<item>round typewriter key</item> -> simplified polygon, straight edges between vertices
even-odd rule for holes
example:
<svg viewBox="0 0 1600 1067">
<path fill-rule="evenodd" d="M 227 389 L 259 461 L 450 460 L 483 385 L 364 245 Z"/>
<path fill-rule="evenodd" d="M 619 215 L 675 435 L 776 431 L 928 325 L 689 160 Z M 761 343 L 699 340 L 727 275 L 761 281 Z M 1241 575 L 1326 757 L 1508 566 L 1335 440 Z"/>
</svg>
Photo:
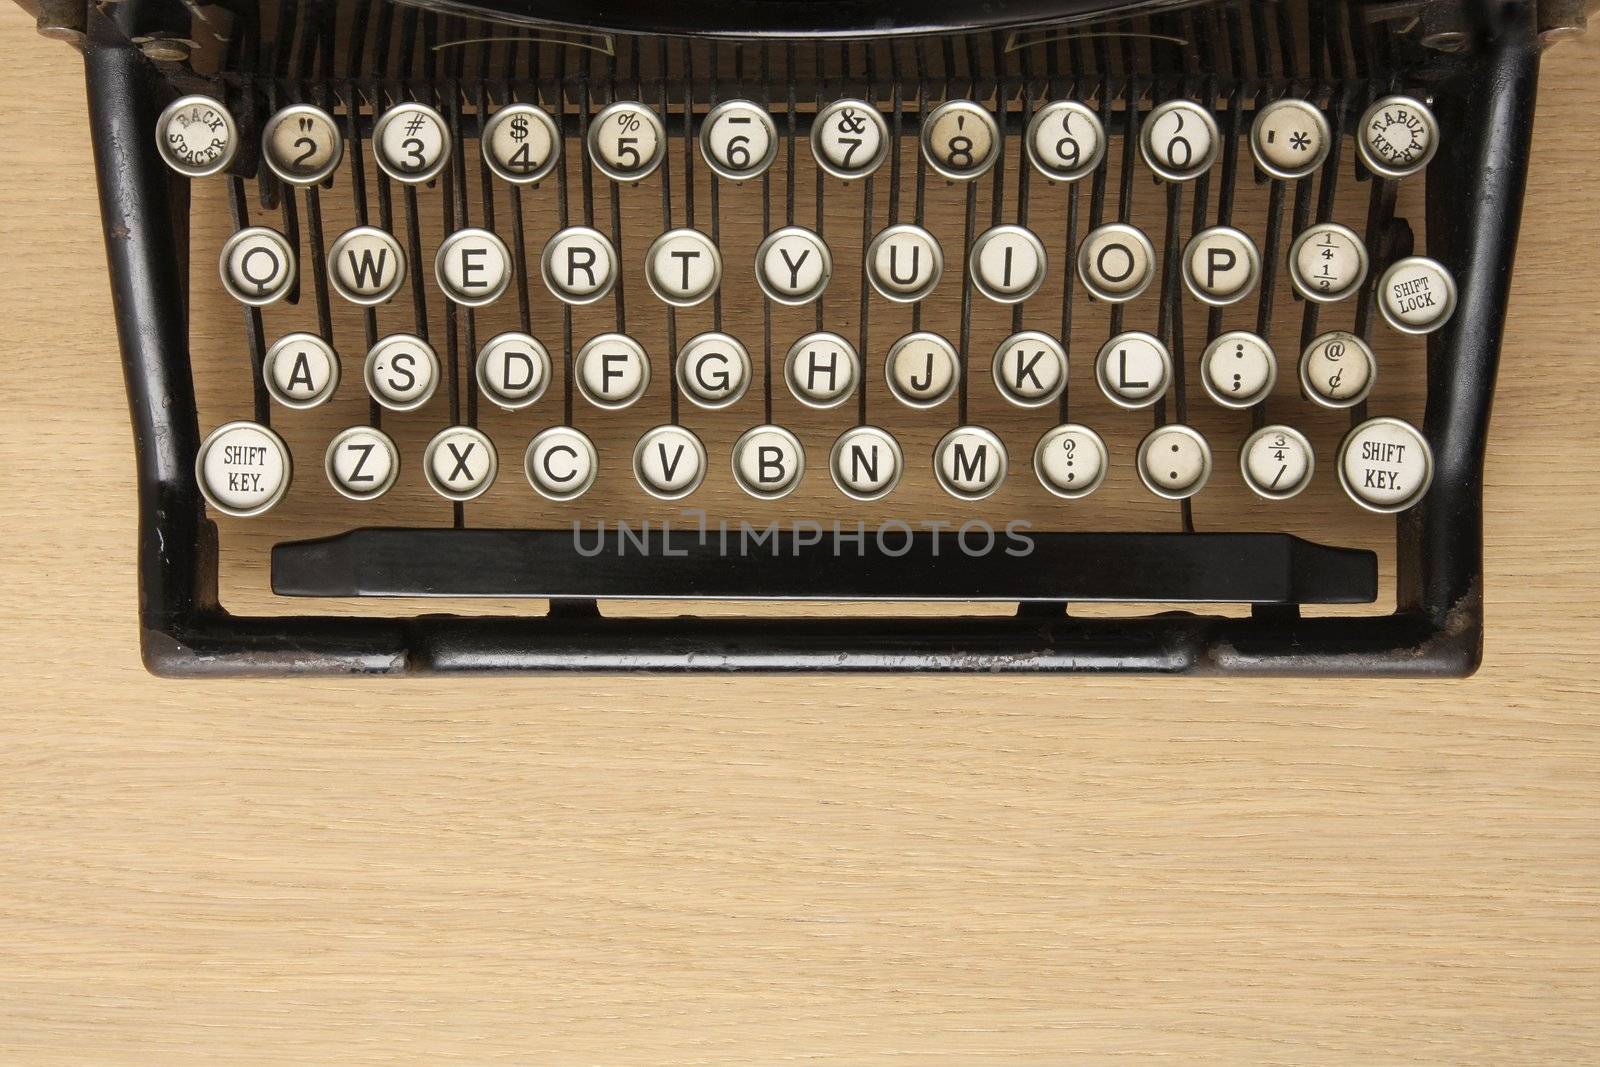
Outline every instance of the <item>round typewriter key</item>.
<svg viewBox="0 0 1600 1067">
<path fill-rule="evenodd" d="M 992 376 L 1001 395 L 1012 404 L 1024 408 L 1040 407 L 1054 401 L 1061 393 L 1067 382 L 1068 359 L 1064 348 L 1057 339 L 1039 331 L 1025 331 L 1013 335 L 1002 342 L 996 350 L 992 364 Z"/>
<path fill-rule="evenodd" d="M 175 100 L 163 110 L 156 125 L 155 137 L 162 159 L 175 171 L 190 177 L 205 177 L 226 169 L 237 153 L 239 138 L 237 126 L 229 110 L 217 100 L 204 95 L 188 95 Z"/>
<path fill-rule="evenodd" d="M 694 433 L 675 423 L 649 429 L 639 440 L 633 454 L 633 467 L 637 482 L 651 495 L 664 500 L 677 500 L 692 494 L 703 481 L 706 470 L 706 451 L 700 440 Z"/>
<path fill-rule="evenodd" d="M 1226 407 L 1238 409 L 1251 407 L 1271 394 L 1277 379 L 1277 363 L 1274 351 L 1264 340 L 1255 334 L 1243 331 L 1233 331 L 1220 335 L 1209 344 L 1201 358 L 1200 369 L 1203 386 L 1213 400 Z"/>
<path fill-rule="evenodd" d="M 536 402 L 545 392 L 551 375 L 551 364 L 548 352 L 542 342 L 527 334 L 513 331 L 499 334 L 486 342 L 479 351 L 475 365 L 475 377 L 481 393 L 494 404 L 509 411 L 524 408 Z"/>
<path fill-rule="evenodd" d="M 709 409 L 724 408 L 738 401 L 746 393 L 752 374 L 751 360 L 745 345 L 726 333 L 706 332 L 691 338 L 680 352 L 675 372 L 680 390 L 697 406 Z"/>
<path fill-rule="evenodd" d="M 343 138 L 333 117 L 321 108 L 304 103 L 282 108 L 267 121 L 262 133 L 262 152 L 268 167 L 283 181 L 299 186 L 314 185 L 324 180 L 338 168 L 344 152 Z"/>
<path fill-rule="evenodd" d="M 800 442 L 790 431 L 779 426 L 768 424 L 754 427 L 740 436 L 733 447 L 732 464 L 735 480 L 746 493 L 759 499 L 772 500 L 788 495 L 801 481 L 805 466 L 804 452 Z"/>
<path fill-rule="evenodd" d="M 546 285 L 557 298 L 566 303 L 580 305 L 594 303 L 609 293 L 617 278 L 617 258 L 615 250 L 609 239 L 595 229 L 580 226 L 566 228 L 556 233 L 545 246 L 541 258 L 541 273 Z"/>
<path fill-rule="evenodd" d="M 910 407 L 922 409 L 931 408 L 943 403 L 954 391 L 958 382 L 959 360 L 953 345 L 946 338 L 930 332 L 915 332 L 902 337 L 891 347 L 886 360 L 885 377 L 891 391 L 900 401 Z"/>
<path fill-rule="evenodd" d="M 460 305 L 475 307 L 491 303 L 504 293 L 510 281 L 512 260 L 508 247 L 494 234 L 481 228 L 470 228 L 451 233 L 441 244 L 435 257 L 435 273 L 438 284 L 447 297 Z"/>
<path fill-rule="evenodd" d="M 1439 124 L 1430 109 L 1419 100 L 1401 94 L 1379 99 L 1367 109 L 1358 128 L 1357 145 L 1362 162 L 1377 175 L 1392 178 L 1404 178 L 1425 168 L 1438 150 Z"/>
<path fill-rule="evenodd" d="M 892 301 L 908 303 L 922 300 L 929 295 L 941 279 L 943 268 L 943 253 L 938 241 L 927 230 L 913 224 L 897 224 L 882 231 L 873 239 L 867 250 L 866 259 L 868 279 L 879 294 Z"/>
<path fill-rule="evenodd" d="M 268 427 L 247 421 L 235 421 L 220 426 L 207 436 L 197 453 L 195 469 L 197 482 L 204 497 L 214 510 L 233 517 L 249 517 L 266 512 L 277 504 L 288 490 L 292 476 L 292 460 L 288 447 L 280 437 Z"/>
<path fill-rule="evenodd" d="M 221 281 L 229 293 L 244 304 L 264 307 L 284 297 L 293 285 L 297 269 L 295 251 L 286 239 L 276 231 L 265 227 L 248 227 L 233 234 L 223 246 L 220 258 Z"/>
<path fill-rule="evenodd" d="M 1251 127 L 1251 147 L 1257 166 L 1270 176 L 1286 180 L 1306 177 L 1322 166 L 1331 150 L 1332 136 L 1328 122 L 1320 109 L 1304 99 L 1286 98 L 1271 102 L 1259 111 Z"/>
<path fill-rule="evenodd" d="M 999 154 L 1000 135 L 996 121 L 989 111 L 971 100 L 950 100 L 938 106 L 928 115 L 921 128 L 921 148 L 931 168 L 950 180 L 963 181 L 977 178 L 992 168 Z"/>
<path fill-rule="evenodd" d="M 514 184 L 531 184 L 540 181 L 550 173 L 560 159 L 562 138 L 554 119 L 544 110 L 529 104 L 517 103 L 501 108 L 489 118 L 480 140 L 484 161 L 497 176 Z"/>
<path fill-rule="evenodd" d="M 638 400 L 648 387 L 651 376 L 650 362 L 644 348 L 631 337 L 616 333 L 602 333 L 586 342 L 577 354 L 575 362 L 576 381 L 580 391 L 595 406 L 606 409 L 626 408 Z"/>
<path fill-rule="evenodd" d="M 1255 246 L 1247 235 L 1233 227 L 1217 226 L 1202 231 L 1191 238 L 1182 256 L 1182 271 L 1185 284 L 1198 300 L 1214 306 L 1224 306 L 1239 302 L 1255 288 L 1261 272 L 1261 261 Z"/>
<path fill-rule="evenodd" d="M 1379 308 L 1385 319 L 1396 330 L 1411 334 L 1427 334 L 1443 326 L 1454 312 L 1458 293 L 1453 277 L 1441 263 L 1426 257 L 1415 256 L 1398 260 L 1385 271 L 1378 286 Z"/>
<path fill-rule="evenodd" d="M 664 233 L 653 242 L 646 255 L 646 277 L 651 290 L 659 299 L 674 306 L 687 307 L 701 303 L 715 292 L 721 280 L 722 266 L 719 250 L 709 237 L 693 229 L 676 229 Z"/>
<path fill-rule="evenodd" d="M 823 331 L 809 334 L 796 341 L 787 354 L 784 371 L 787 384 L 795 397 L 809 407 L 824 409 L 836 407 L 853 394 L 860 376 L 860 359 L 850 341 L 835 333 Z"/>
<path fill-rule="evenodd" d="M 1288 426 L 1272 425 L 1256 431 L 1245 442 L 1240 451 L 1240 472 L 1250 489 L 1263 498 L 1273 500 L 1288 499 L 1298 494 L 1310 484 L 1315 465 L 1313 450 L 1308 440 L 1298 431 Z"/>
<path fill-rule="evenodd" d="M 1105 395 L 1114 403 L 1125 408 L 1136 409 L 1151 406 L 1166 393 L 1173 374 L 1172 358 L 1166 345 L 1153 335 L 1140 331 L 1131 331 L 1113 337 L 1101 348 L 1096 361 L 1096 377 Z"/>
<path fill-rule="evenodd" d="M 314 334 L 298 332 L 285 335 L 270 347 L 263 358 L 262 375 L 266 389 L 275 400 L 287 407 L 295 409 L 310 409 L 322 404 L 334 394 L 340 380 L 340 361 L 330 344 Z"/>
<path fill-rule="evenodd" d="M 660 120 L 647 106 L 635 101 L 620 101 L 605 108 L 591 122 L 588 135 L 588 148 L 595 167 L 617 182 L 636 182 L 650 175 L 661 163 L 666 151 L 665 132 Z"/>
<path fill-rule="evenodd" d="M 1074 101 L 1061 100 L 1046 104 L 1035 113 L 1028 125 L 1025 142 L 1029 159 L 1040 173 L 1052 180 L 1071 182 L 1087 176 L 1101 163 L 1105 153 L 1106 142 L 1103 127 L 1097 115 L 1084 104 Z"/>
<path fill-rule="evenodd" d="M 392 235 L 376 227 L 362 226 L 343 232 L 330 246 L 327 266 L 330 283 L 336 292 L 350 302 L 362 305 L 377 305 L 392 299 L 403 283 L 406 273 L 405 255 L 398 240 Z"/>
<path fill-rule="evenodd" d="M 1339 409 L 1353 406 L 1367 398 L 1377 377 L 1376 359 L 1372 350 L 1361 338 L 1349 332 L 1333 331 L 1315 338 L 1303 352 L 1299 370 L 1302 387 L 1311 400 L 1325 407 Z"/>
<path fill-rule="evenodd" d="M 577 498 L 587 491 L 595 481 L 598 465 L 597 453 L 590 439 L 583 433 L 569 426 L 555 426 L 540 432 L 530 442 L 524 454 L 524 473 L 534 490 L 548 499 L 559 502 Z"/>
<path fill-rule="evenodd" d="M 709 167 L 721 177 L 734 181 L 742 181 L 759 177 L 770 168 L 777 155 L 778 139 L 775 124 L 767 110 L 748 100 L 727 100 L 713 107 L 701 124 L 700 149 Z"/>
<path fill-rule="evenodd" d="M 380 339 L 368 353 L 364 366 L 363 376 L 369 394 L 382 406 L 390 410 L 403 412 L 418 409 L 431 398 L 437 386 L 440 374 L 439 360 L 432 347 L 419 337 L 406 334 L 397 334 Z"/>
<path fill-rule="evenodd" d="M 1173 500 L 1182 500 L 1197 494 L 1208 481 L 1212 468 L 1211 450 L 1204 437 L 1192 428 L 1181 424 L 1173 424 L 1157 428 L 1145 437 L 1139 448 L 1137 462 L 1140 475 L 1146 486 L 1156 495 Z"/>
<path fill-rule="evenodd" d="M 1037 236 L 1025 228 L 1014 225 L 1002 225 L 987 230 L 974 241 L 968 259 L 970 275 L 975 286 L 989 299 L 1002 303 L 1018 303 L 1033 295 L 1043 283 L 1047 262 L 1044 247 Z"/>
<path fill-rule="evenodd" d="M 373 130 L 374 156 L 380 168 L 392 178 L 403 183 L 418 184 L 432 180 L 445 166 L 451 152 L 451 140 L 445 119 L 436 109 L 417 102 L 405 102 L 392 107 L 380 116 Z"/>
<path fill-rule="evenodd" d="M 1421 433 L 1409 423 L 1393 417 L 1377 417 L 1353 427 L 1341 443 L 1338 473 L 1342 487 L 1359 506 L 1378 513 L 1393 513 L 1406 510 L 1421 500 L 1432 483 L 1434 463 L 1431 448 Z"/>
<path fill-rule="evenodd" d="M 819 298 L 830 281 L 832 266 L 831 252 L 821 236 L 804 228 L 791 226 L 780 229 L 768 235 L 759 247 L 756 255 L 757 280 L 764 293 L 779 304 L 800 305 Z"/>
<path fill-rule="evenodd" d="M 1035 471 L 1043 487 L 1054 495 L 1067 499 L 1076 499 L 1090 494 L 1103 483 L 1109 463 L 1106 445 L 1099 434 L 1085 426 L 1074 424 L 1062 424 L 1048 431 L 1041 437 L 1034 454 Z"/>
<path fill-rule="evenodd" d="M 830 467 L 834 482 L 845 495 L 858 501 L 872 501 L 884 497 L 897 486 L 903 467 L 903 453 L 896 439 L 887 431 L 875 426 L 860 425 L 848 429 L 838 437 L 830 452 Z"/>
<path fill-rule="evenodd" d="M 949 431 L 936 446 L 934 456 L 935 475 L 941 487 L 952 496 L 963 500 L 974 501 L 984 499 L 996 491 L 1006 476 L 1008 459 L 1005 446 L 993 432 L 980 426 L 964 425 Z"/>
<path fill-rule="evenodd" d="M 476 498 L 488 489 L 496 477 L 498 461 L 495 448 L 491 440 L 479 430 L 468 426 L 451 426 L 442 430 L 431 439 L 424 452 L 424 472 L 429 484 L 439 495 L 454 501 L 466 501 Z"/>
<path fill-rule="evenodd" d="M 1179 99 L 1157 105 L 1144 120 L 1140 129 L 1140 147 L 1147 166 L 1160 177 L 1172 182 L 1187 182 L 1206 172 L 1213 164 L 1220 140 L 1219 130 L 1209 110 L 1192 101 Z"/>
<path fill-rule="evenodd" d="M 848 180 L 861 178 L 876 171 L 887 155 L 889 132 L 881 115 L 875 107 L 860 100 L 846 99 L 827 104 L 814 118 L 811 133 L 812 150 L 819 166 L 831 175 Z"/>
<path fill-rule="evenodd" d="M 325 472 L 332 487 L 343 496 L 358 501 L 375 499 L 389 490 L 397 479 L 400 467 L 399 451 L 391 438 L 376 428 L 364 426 L 346 428 L 333 438 L 325 454 Z"/>
<path fill-rule="evenodd" d="M 1138 297 L 1149 287 L 1155 274 L 1156 256 L 1150 240 L 1141 230 L 1129 224 L 1111 223 L 1100 227 L 1088 234 L 1080 245 L 1077 256 L 1077 266 L 1080 279 L 1091 295 L 1106 302 L 1117 303 L 1130 301 Z"/>
<path fill-rule="evenodd" d="M 1368 260 L 1367 250 L 1358 236 L 1348 228 L 1338 223 L 1324 222 L 1312 225 L 1296 237 L 1291 247 L 1289 258 L 1291 280 L 1296 290 L 1304 297 L 1317 302 L 1330 303 L 1345 299 L 1358 291 L 1367 274 Z"/>
</svg>

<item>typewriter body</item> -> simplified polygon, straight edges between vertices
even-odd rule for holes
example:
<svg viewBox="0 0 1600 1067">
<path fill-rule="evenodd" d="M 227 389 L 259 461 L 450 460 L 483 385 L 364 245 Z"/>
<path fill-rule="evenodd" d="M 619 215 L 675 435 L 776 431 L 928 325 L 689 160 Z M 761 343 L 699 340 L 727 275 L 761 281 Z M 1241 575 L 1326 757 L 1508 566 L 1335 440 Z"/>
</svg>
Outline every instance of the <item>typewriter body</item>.
<svg viewBox="0 0 1600 1067">
<path fill-rule="evenodd" d="M 1077 0 L 704 4 L 356 0 L 46 3 L 40 29 L 83 47 L 110 268 L 137 450 L 142 642 L 148 667 L 165 674 L 602 670 L 928 670 L 1460 675 L 1474 670 L 1483 648 L 1482 469 L 1527 161 L 1540 43 L 1564 29 L 1533 3 L 1250 0 L 1112 6 Z"/>
</svg>

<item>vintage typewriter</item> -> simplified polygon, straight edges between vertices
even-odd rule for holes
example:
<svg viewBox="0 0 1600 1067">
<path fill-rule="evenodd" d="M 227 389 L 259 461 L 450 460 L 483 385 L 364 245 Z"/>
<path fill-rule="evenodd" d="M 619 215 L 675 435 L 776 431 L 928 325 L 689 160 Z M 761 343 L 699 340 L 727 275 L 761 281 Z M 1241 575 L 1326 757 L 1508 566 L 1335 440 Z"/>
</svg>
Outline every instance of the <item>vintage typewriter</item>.
<svg viewBox="0 0 1600 1067">
<path fill-rule="evenodd" d="M 40 30 L 83 47 L 110 270 L 138 456 L 142 649 L 162 674 L 573 670 L 1090 671 L 1311 674 L 1467 674 L 1482 655 L 1482 464 L 1530 142 L 1539 48 L 1583 23 L 1581 2 L 1257 0 L 1108 5 L 1090 0 L 641 3 L 561 0 L 42 0 Z"/>
</svg>

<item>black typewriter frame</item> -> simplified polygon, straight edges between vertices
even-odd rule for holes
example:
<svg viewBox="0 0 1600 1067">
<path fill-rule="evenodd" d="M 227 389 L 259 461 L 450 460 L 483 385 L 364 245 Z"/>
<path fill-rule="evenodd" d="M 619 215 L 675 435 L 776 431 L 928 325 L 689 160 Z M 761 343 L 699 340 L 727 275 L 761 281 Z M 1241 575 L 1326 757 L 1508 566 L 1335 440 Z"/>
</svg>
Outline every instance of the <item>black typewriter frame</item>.
<svg viewBox="0 0 1600 1067">
<path fill-rule="evenodd" d="M 1530 145 L 1539 51 L 1532 3 L 1483 0 L 1466 8 L 1473 40 L 1434 99 L 1450 137 L 1428 175 L 1428 251 L 1454 266 L 1460 294 L 1458 314 L 1429 340 L 1425 432 L 1435 450 L 1436 476 L 1426 500 L 1397 521 L 1399 607 L 1387 617 L 1303 618 L 1294 605 L 1257 605 L 1248 619 L 1173 613 L 1137 619 L 1074 619 L 1063 604 L 1023 604 L 1012 618 L 606 618 L 588 601 L 555 601 L 546 617 L 423 616 L 407 618 L 249 617 L 230 614 L 218 603 L 217 537 L 192 476 L 200 437 L 187 336 L 188 186 L 165 169 L 148 134 L 172 90 L 163 72 L 132 41 L 173 16 L 163 0 L 126 0 L 90 10 L 84 50 L 103 221 L 136 449 L 140 514 L 138 556 L 143 657 L 150 671 L 169 676 L 456 671 L 1126 671 L 1299 675 L 1467 675 L 1480 661 L 1483 629 L 1482 522 L 1483 458 Z"/>
</svg>

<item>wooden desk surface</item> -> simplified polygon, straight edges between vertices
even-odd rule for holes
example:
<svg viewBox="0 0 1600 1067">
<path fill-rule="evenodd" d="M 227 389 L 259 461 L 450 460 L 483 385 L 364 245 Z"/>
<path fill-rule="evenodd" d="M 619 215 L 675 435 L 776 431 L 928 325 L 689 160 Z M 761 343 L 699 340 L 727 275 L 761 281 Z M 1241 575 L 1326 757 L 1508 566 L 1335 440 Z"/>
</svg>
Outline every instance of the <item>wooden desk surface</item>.
<svg viewBox="0 0 1600 1067">
<path fill-rule="evenodd" d="M 30 19 L 1 4 L 0 249 L 10 276 L 0 293 L 0 537 L 0 664 L 0 1062 L 1055 1063 L 1133 1058 L 1262 1063 L 1593 1062 L 1600 1058 L 1600 453 L 1592 380 L 1600 316 L 1592 280 L 1600 223 L 1593 183 L 1600 39 L 1558 49 L 1549 58 L 1488 476 L 1488 658 L 1479 676 L 1461 683 L 1221 682 L 1130 678 L 569 679 L 172 683 L 146 676 L 135 650 L 131 454 L 96 214 L 77 55 L 33 36 Z"/>
</svg>

